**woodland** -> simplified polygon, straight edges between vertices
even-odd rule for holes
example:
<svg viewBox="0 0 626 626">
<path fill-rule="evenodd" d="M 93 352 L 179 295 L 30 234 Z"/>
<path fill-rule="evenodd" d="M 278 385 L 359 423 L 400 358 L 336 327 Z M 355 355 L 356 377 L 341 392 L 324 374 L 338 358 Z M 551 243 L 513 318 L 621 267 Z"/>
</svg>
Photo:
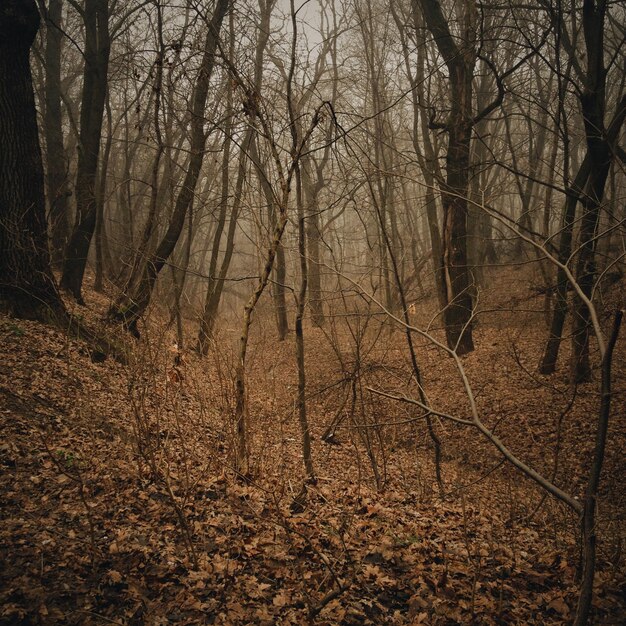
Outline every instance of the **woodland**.
<svg viewBox="0 0 626 626">
<path fill-rule="evenodd" d="M 626 5 L 613 0 L 1 0 L 0 19 L 0 625 L 316 624 L 320 625 L 589 624 L 626 624 L 626 350 L 622 327 L 626 264 L 626 149 Z"/>
</svg>

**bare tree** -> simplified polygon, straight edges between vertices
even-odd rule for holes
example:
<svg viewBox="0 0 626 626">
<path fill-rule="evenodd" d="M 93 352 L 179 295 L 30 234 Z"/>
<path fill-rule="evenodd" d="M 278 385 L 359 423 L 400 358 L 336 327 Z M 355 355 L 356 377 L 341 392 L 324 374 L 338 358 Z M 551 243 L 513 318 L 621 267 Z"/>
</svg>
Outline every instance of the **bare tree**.
<svg viewBox="0 0 626 626">
<path fill-rule="evenodd" d="M 143 263 L 139 276 L 131 293 L 122 295 L 109 311 L 109 316 L 121 322 L 135 334 L 138 334 L 137 322 L 148 306 L 157 277 L 175 248 L 183 228 L 186 216 L 192 201 L 195 188 L 198 180 L 203 159 L 207 136 L 204 127 L 204 115 L 222 22 L 228 10 L 230 0 L 218 0 L 207 28 L 202 61 L 192 95 L 192 104 L 190 162 L 171 217 L 167 229 L 154 253 Z"/>
<path fill-rule="evenodd" d="M 559 266 L 557 272 L 556 300 L 552 316 L 550 332 L 539 371 L 548 374 L 555 370 L 567 309 L 567 291 L 569 282 L 565 270 L 574 255 L 576 262 L 575 275 L 586 297 L 591 298 L 596 278 L 595 254 L 599 223 L 607 177 L 616 153 L 616 144 L 626 117 L 626 95 L 618 93 L 611 119 L 606 123 L 607 106 L 606 85 L 608 70 L 604 59 L 605 51 L 604 36 L 607 5 L 604 1 L 585 0 L 583 4 L 582 25 L 587 64 L 584 69 L 578 61 L 574 39 L 579 35 L 574 22 L 571 34 L 565 21 L 558 20 L 559 39 L 568 54 L 569 66 L 582 85 L 578 90 L 580 109 L 585 131 L 585 154 L 576 175 L 567 188 L 559 246 Z M 571 374 L 574 381 L 581 382 L 589 380 L 591 375 L 589 356 L 589 314 L 581 299 L 577 296 L 573 326 L 573 348 Z M 574 227 L 576 223 L 576 210 L 579 203 L 582 209 L 579 233 L 579 248 L 574 247 Z M 546 7 L 553 14 L 553 7 Z"/>
<path fill-rule="evenodd" d="M 596 236 L 608 173 L 616 148 L 611 142 L 611 137 L 618 137 L 626 116 L 626 93 L 618 99 L 615 112 L 609 128 L 605 126 L 607 68 L 605 64 L 604 30 L 607 7 L 607 0 L 583 0 L 583 29 L 585 44 L 587 67 L 580 96 L 581 110 L 585 128 L 585 136 L 589 161 L 589 174 L 582 202 L 582 215 L 580 233 L 580 247 L 576 267 L 576 277 L 586 298 L 591 297 L 596 275 L 595 253 L 597 240 Z M 572 378 L 576 382 L 582 382 L 590 379 L 589 344 L 590 316 L 588 308 L 581 298 L 577 298 L 574 314 Z"/>
<path fill-rule="evenodd" d="M 441 124 L 448 137 L 446 161 L 446 182 L 442 194 L 443 216 L 443 264 L 446 292 L 446 308 L 444 314 L 448 344 L 461 355 L 473 351 L 471 278 L 467 258 L 467 198 L 469 182 L 472 129 L 476 121 L 473 110 L 473 81 L 476 58 L 476 4 L 471 0 L 464 4 L 459 17 L 460 24 L 457 36 L 453 36 L 438 0 L 419 0 L 426 25 L 433 37 L 436 45 L 448 68 L 450 113 L 447 122 Z"/>
</svg>

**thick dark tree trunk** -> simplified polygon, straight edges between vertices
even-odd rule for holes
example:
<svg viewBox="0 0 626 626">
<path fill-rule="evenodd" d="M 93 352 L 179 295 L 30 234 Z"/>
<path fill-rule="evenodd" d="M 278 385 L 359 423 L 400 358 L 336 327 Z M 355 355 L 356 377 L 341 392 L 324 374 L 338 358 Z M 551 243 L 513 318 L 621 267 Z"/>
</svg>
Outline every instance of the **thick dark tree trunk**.
<svg viewBox="0 0 626 626">
<path fill-rule="evenodd" d="M 44 179 L 29 58 L 29 51 L 38 30 L 40 18 L 35 1 L 5 0 L 0 5 L 0 311 L 23 318 L 60 323 L 66 316 L 51 272 L 45 212 Z"/>
<path fill-rule="evenodd" d="M 604 27 L 606 7 L 605 0 L 585 0 L 583 7 L 583 25 L 587 55 L 587 71 L 585 88 L 580 97 L 590 168 L 586 191 L 582 199 L 583 212 L 580 230 L 580 250 L 576 267 L 576 279 L 585 296 L 591 297 L 596 275 L 595 253 L 596 247 L 596 234 L 607 179 L 614 151 L 610 144 L 609 135 L 618 136 L 626 114 L 626 95 L 619 102 L 612 126 L 617 127 L 606 131 L 604 119 L 606 104 L 606 69 L 604 65 Z M 588 308 L 579 297 L 574 302 L 572 363 L 571 370 L 573 382 L 585 382 L 591 379 L 591 366 L 589 356 L 589 337 L 590 321 Z"/>
<path fill-rule="evenodd" d="M 50 0 L 46 15 L 45 78 L 45 98 L 44 127 L 46 150 L 46 179 L 49 209 L 48 221 L 50 230 L 52 261 L 61 264 L 69 232 L 68 199 L 67 178 L 68 172 L 67 161 L 64 145 L 62 125 L 63 120 L 61 108 L 61 56 L 63 36 L 62 27 L 62 18 L 63 0 Z"/>
<path fill-rule="evenodd" d="M 475 60 L 474 37 L 475 6 L 471 1 L 465 9 L 464 40 L 459 45 L 452 36 L 438 0 L 420 0 L 426 25 L 434 37 L 436 44 L 446 63 L 449 73 L 449 97 L 451 109 L 445 128 L 448 138 L 446 161 L 446 182 L 442 191 L 443 219 L 442 258 L 446 301 L 444 316 L 448 346 L 459 354 L 466 354 L 474 349 L 472 334 L 472 309 L 471 278 L 467 258 L 467 228 L 469 177 L 472 132 L 474 122 L 472 106 L 472 83 Z"/>
<path fill-rule="evenodd" d="M 92 237 L 95 229 L 97 213 L 96 200 L 96 183 L 104 107 L 107 87 L 107 78 L 110 43 L 108 22 L 109 18 L 108 0 L 86 0 L 83 12 L 85 27 L 85 65 L 80 120 L 80 140 L 78 156 L 76 187 L 76 217 L 72 233 L 67 247 L 60 286 L 69 292 L 79 303 L 83 303 L 82 294 L 82 283 Z"/>
<path fill-rule="evenodd" d="M 467 258 L 467 217 L 468 213 L 467 200 L 469 173 L 470 144 L 472 129 L 466 118 L 450 123 L 448 135 L 449 141 L 446 160 L 447 168 L 446 188 L 442 196 L 444 218 L 443 225 L 443 263 L 447 301 L 444 316 L 448 346 L 462 355 L 474 350 L 472 335 L 472 299 L 470 289 L 470 275 Z M 471 82 L 471 77 L 464 76 L 465 70 L 459 69 L 459 82 Z"/>
</svg>

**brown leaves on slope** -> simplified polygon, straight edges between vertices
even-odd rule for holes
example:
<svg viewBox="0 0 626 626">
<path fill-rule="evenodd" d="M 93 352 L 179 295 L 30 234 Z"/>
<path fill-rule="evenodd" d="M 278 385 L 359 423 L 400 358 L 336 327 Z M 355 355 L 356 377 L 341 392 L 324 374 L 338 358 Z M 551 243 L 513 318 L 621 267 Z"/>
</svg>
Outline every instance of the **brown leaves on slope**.
<svg viewBox="0 0 626 626">
<path fill-rule="evenodd" d="M 368 413 L 351 417 L 344 408 L 334 446 L 319 440 L 348 386 L 336 383 L 343 374 L 319 337 L 309 332 L 309 404 L 319 482 L 308 486 L 306 509 L 295 514 L 290 506 L 301 485 L 299 436 L 293 412 L 294 373 L 288 344 L 264 352 L 262 338 L 252 348 L 251 421 L 256 479 L 243 485 L 229 472 L 229 377 L 225 362 L 197 361 L 191 355 L 183 365 L 174 365 L 167 343 L 145 344 L 140 358 L 126 369 L 114 363 L 93 364 L 82 346 L 38 324 L 0 320 L 3 356 L 0 372 L 2 522 L 1 526 L 0 623 L 9 624 L 328 624 L 561 624 L 568 620 L 575 602 L 575 554 L 568 515 L 548 500 L 532 521 L 521 518 L 540 502 L 540 495 L 479 442 L 461 446 L 456 427 L 439 424 L 446 456 L 444 471 L 451 497 L 443 502 L 434 495 L 431 448 L 422 425 L 373 427 L 407 418 L 403 407 L 378 399 L 366 399 Z M 538 408 L 531 398 L 543 393 L 511 366 L 511 355 L 495 349 L 468 358 L 471 372 L 508 367 L 510 378 L 484 377 L 480 393 L 481 409 L 494 418 L 520 452 L 542 462 L 531 442 L 553 428 L 540 413 L 520 414 L 517 401 L 506 400 L 506 385 L 520 388 L 520 402 Z M 448 365 L 422 349 L 429 392 L 446 410 L 462 411 L 464 401 L 448 383 Z M 404 365 L 401 338 L 393 337 L 380 353 L 372 352 L 368 381 L 400 385 Z M 597 622 L 619 620 L 618 569 L 608 567 L 598 574 Z M 569 422 L 563 434 L 565 448 L 575 440 L 575 426 Z M 503 341 L 485 329 L 482 345 Z M 372 467 L 379 467 L 382 492 L 376 491 Z M 513 426 L 523 419 L 523 436 Z M 569 456 L 562 472 L 573 468 Z"/>
</svg>

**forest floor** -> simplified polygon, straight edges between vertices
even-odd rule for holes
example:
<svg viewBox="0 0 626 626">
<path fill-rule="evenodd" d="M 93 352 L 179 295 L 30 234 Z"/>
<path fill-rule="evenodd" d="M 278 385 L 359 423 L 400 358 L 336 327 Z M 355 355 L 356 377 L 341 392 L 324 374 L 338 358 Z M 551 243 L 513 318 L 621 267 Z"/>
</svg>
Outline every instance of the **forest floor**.
<svg viewBox="0 0 626 626">
<path fill-rule="evenodd" d="M 577 598 L 578 522 L 573 514 L 516 471 L 470 427 L 436 419 L 432 424 L 442 444 L 443 498 L 435 480 L 432 440 L 416 406 L 388 399 L 369 390 L 416 397 L 404 334 L 378 315 L 352 316 L 350 305 L 322 330 L 304 326 L 307 355 L 307 404 L 317 482 L 308 484 L 302 499 L 303 472 L 296 404 L 297 376 L 293 338 L 276 342 L 269 313 L 256 318 L 250 346 L 248 387 L 251 475 L 245 482 L 232 471 L 234 393 L 233 380 L 238 323 L 229 321 L 205 359 L 186 349 L 178 366 L 172 344 L 176 335 L 154 316 L 125 366 L 114 361 L 92 362 L 87 346 L 51 328 L 31 322 L 0 317 L 0 624 L 425 624 L 564 624 L 572 617 Z M 543 297 L 533 294 L 522 274 L 509 270 L 498 278 L 501 289 L 479 304 L 485 311 L 475 331 L 476 352 L 462 358 L 483 419 L 514 452 L 569 493 L 581 498 L 593 450 L 598 398 L 598 381 L 572 388 L 567 382 L 566 345 L 556 375 L 535 374 L 547 330 L 539 313 Z M 593 611 L 594 624 L 626 624 L 625 539 L 626 341 L 621 337 L 615 356 L 613 414 L 599 502 L 599 559 Z M 417 339 L 416 351 L 429 401 L 440 412 L 467 418 L 469 404 L 451 360 L 425 340 Z M 75 309 L 92 325 L 98 324 L 107 306 L 107 298 L 87 291 L 88 308 Z M 619 284 L 606 303 L 603 322 L 608 326 L 619 296 Z M 430 318 L 432 303 L 424 302 L 413 315 L 421 325 Z M 321 439 L 330 424 L 335 424 L 329 443 Z"/>
</svg>

